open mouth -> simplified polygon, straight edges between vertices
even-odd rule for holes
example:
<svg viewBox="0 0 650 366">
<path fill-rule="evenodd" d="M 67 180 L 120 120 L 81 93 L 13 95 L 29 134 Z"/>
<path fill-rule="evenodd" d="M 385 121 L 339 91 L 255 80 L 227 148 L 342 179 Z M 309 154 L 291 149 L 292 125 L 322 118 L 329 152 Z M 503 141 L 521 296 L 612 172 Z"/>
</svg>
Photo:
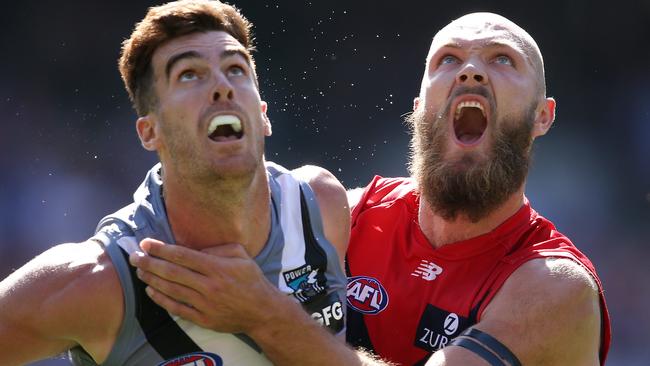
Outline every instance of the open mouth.
<svg viewBox="0 0 650 366">
<path fill-rule="evenodd" d="M 479 101 L 473 100 L 460 102 L 456 107 L 454 115 L 453 126 L 455 135 L 458 141 L 466 145 L 471 145 L 479 141 L 484 134 L 487 128 L 487 120 L 485 108 Z"/>
<path fill-rule="evenodd" d="M 212 140 L 217 142 L 238 140 L 242 138 L 243 132 L 241 120 L 236 115 L 218 115 L 211 120 L 208 127 L 208 137 Z"/>
</svg>

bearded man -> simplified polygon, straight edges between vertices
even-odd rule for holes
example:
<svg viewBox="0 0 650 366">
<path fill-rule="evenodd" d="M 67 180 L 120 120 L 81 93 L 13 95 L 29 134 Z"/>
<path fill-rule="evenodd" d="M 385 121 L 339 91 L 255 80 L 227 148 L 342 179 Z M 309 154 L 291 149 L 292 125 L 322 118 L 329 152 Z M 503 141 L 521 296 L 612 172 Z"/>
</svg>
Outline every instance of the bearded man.
<svg viewBox="0 0 650 366">
<path fill-rule="evenodd" d="M 533 38 L 516 24 L 496 14 L 476 13 L 458 18 L 435 35 L 429 51 L 419 96 L 414 100 L 414 112 L 406 119 L 412 128 L 410 178 L 375 178 L 361 195 L 352 212 L 352 232 L 347 254 L 349 316 L 347 338 L 349 343 L 369 349 L 388 360 L 407 365 L 531 365 L 597 365 L 605 362 L 610 338 L 610 326 L 601 284 L 591 263 L 553 224 L 533 210 L 524 192 L 533 140 L 545 134 L 554 122 L 556 101 L 547 97 L 542 56 Z"/>
</svg>

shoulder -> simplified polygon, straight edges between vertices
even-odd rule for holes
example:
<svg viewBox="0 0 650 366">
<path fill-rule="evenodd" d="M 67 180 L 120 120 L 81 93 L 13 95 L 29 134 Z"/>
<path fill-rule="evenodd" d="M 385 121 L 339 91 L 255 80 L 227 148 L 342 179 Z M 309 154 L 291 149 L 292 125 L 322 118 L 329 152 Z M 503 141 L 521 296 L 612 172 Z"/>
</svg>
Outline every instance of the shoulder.
<svg viewBox="0 0 650 366">
<path fill-rule="evenodd" d="M 522 303 L 533 308 L 543 308 L 550 310 L 549 306 L 565 311 L 579 311 L 578 306 L 588 305 L 598 299 L 598 287 L 593 277 L 582 265 L 572 259 L 549 257 L 531 260 L 524 263 L 512 273 L 492 302 L 494 304 L 498 304 L 501 297 L 514 305 Z M 530 301 L 525 301 L 526 298 L 531 299 L 535 298 L 540 305 L 529 304 Z M 489 313 L 490 307 L 489 304 L 484 313 Z"/>
<path fill-rule="evenodd" d="M 365 208 L 389 204 L 396 200 L 405 198 L 412 199 L 415 197 L 415 182 L 410 178 L 404 178 L 400 177 L 396 178 L 386 178 L 376 175 L 366 187 L 363 193 L 356 192 L 359 197 L 357 206 L 364 206 Z"/>
<path fill-rule="evenodd" d="M 305 165 L 291 171 L 295 177 L 308 183 L 317 194 L 321 194 L 338 196 L 342 193 L 345 194 L 345 190 L 339 180 L 330 172 L 326 169 L 318 166 L 310 165 Z"/>
<path fill-rule="evenodd" d="M 324 231 L 327 238 L 338 250 L 340 257 L 344 255 L 349 238 L 350 212 L 345 189 L 341 183 L 332 173 L 325 169 L 317 166 L 310 165 L 306 165 L 292 171 L 292 173 L 295 177 L 308 183 L 315 195 L 319 205 L 323 222 Z"/>
<path fill-rule="evenodd" d="M 79 344 L 96 357 L 102 358 L 111 346 L 121 323 L 122 315 L 122 293 L 120 283 L 111 261 L 101 245 L 92 240 L 81 243 L 70 243 L 58 245 L 46 251 L 16 271 L 0 283 L 0 303 L 5 311 L 0 316 L 0 323 L 13 325 L 14 331 L 32 337 L 31 341 L 37 344 L 46 343 L 48 339 L 57 339 L 68 348 Z"/>
<path fill-rule="evenodd" d="M 598 364 L 598 353 L 600 341 L 600 324 L 601 314 L 598 287 L 589 272 L 580 264 L 572 260 L 564 258 L 542 258 L 526 262 L 513 272 L 484 311 L 478 327 L 486 331 L 502 341 L 511 348 L 524 364 Z"/>
<path fill-rule="evenodd" d="M 356 226 L 358 219 L 363 212 L 379 207 L 383 208 L 392 207 L 394 203 L 399 202 L 404 203 L 406 208 L 411 211 L 416 210 L 417 204 L 417 194 L 414 181 L 410 178 L 384 178 L 376 175 L 364 189 L 359 188 L 348 191 L 348 197 L 352 210 L 351 215 L 352 225 Z"/>
<path fill-rule="evenodd" d="M 332 213 L 339 215 L 344 213 L 349 214 L 345 189 L 337 178 L 327 170 L 323 168 L 311 165 L 306 165 L 292 171 L 295 176 L 309 184 L 313 191 L 323 211 L 333 211 Z"/>
</svg>

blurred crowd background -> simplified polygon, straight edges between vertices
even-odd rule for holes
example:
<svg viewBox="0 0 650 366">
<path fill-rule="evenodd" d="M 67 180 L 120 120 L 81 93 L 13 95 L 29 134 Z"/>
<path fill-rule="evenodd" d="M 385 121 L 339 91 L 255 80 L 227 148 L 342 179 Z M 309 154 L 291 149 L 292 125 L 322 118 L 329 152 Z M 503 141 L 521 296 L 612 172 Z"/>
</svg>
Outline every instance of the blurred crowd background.
<svg viewBox="0 0 650 366">
<path fill-rule="evenodd" d="M 613 343 L 608 365 L 650 365 L 650 264 L 650 0 L 509 2 L 474 1 L 452 2 L 424 1 L 284 1 L 240 0 L 235 3 L 255 25 L 261 94 L 268 103 L 274 134 L 267 142 L 267 158 L 291 168 L 307 163 L 321 165 L 336 174 L 347 187 L 364 186 L 374 175 L 405 176 L 409 137 L 403 118 L 417 95 L 430 40 L 438 29 L 471 10 L 499 12 L 522 26 L 536 39 L 545 57 L 548 91 L 558 102 L 557 120 L 550 133 L 536 142 L 534 161 L 526 192 L 534 207 L 549 219 L 592 259 L 602 278 L 613 322 Z M 0 95 L 0 279 L 42 251 L 58 243 L 88 239 L 100 218 L 130 202 L 132 193 L 157 157 L 141 148 L 134 129 L 135 118 L 116 67 L 121 41 L 129 36 L 133 26 L 155 2 L 148 1 L 92 1 L 70 0 L 55 2 L 38 1 L 6 2 L 0 15 L 1 82 Z M 41 365 L 67 365 L 62 359 L 37 363 Z"/>
</svg>

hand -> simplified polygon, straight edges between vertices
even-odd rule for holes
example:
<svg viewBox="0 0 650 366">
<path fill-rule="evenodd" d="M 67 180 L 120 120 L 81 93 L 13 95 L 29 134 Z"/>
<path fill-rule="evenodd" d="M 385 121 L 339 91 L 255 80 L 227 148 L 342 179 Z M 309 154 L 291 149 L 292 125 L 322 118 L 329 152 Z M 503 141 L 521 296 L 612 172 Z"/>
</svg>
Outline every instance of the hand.
<svg viewBox="0 0 650 366">
<path fill-rule="evenodd" d="M 146 291 L 153 301 L 171 313 L 205 328 L 227 333 L 251 333 L 258 327 L 263 327 L 274 314 L 272 303 L 278 304 L 280 310 L 289 299 L 272 285 L 264 276 L 257 264 L 250 258 L 240 244 L 227 244 L 209 248 L 199 251 L 176 245 L 168 245 L 157 240 L 146 238 L 139 244 L 145 253 L 131 254 L 130 263 L 138 268 L 137 276 L 148 285 Z"/>
</svg>

